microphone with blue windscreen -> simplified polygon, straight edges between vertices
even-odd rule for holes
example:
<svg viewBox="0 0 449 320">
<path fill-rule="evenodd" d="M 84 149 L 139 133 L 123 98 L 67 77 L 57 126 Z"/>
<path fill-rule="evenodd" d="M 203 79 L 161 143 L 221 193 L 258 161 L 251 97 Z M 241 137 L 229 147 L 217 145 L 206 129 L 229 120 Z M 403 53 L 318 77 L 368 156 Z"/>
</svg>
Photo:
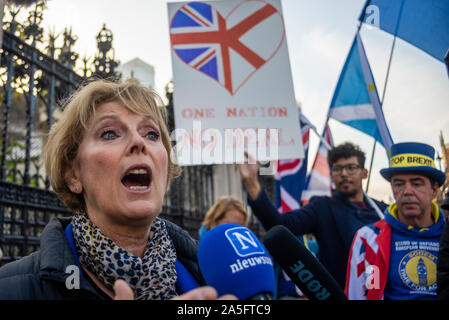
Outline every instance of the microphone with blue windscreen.
<svg viewBox="0 0 449 320">
<path fill-rule="evenodd" d="M 249 229 L 238 224 L 223 224 L 213 228 L 205 235 L 198 248 L 198 259 L 201 272 L 207 284 L 215 288 L 220 296 L 226 294 L 232 294 L 242 300 L 250 299 L 253 300 L 260 300 L 271 299 L 275 291 L 275 278 L 272 259 L 270 257 L 266 249 L 258 239 Z"/>
</svg>

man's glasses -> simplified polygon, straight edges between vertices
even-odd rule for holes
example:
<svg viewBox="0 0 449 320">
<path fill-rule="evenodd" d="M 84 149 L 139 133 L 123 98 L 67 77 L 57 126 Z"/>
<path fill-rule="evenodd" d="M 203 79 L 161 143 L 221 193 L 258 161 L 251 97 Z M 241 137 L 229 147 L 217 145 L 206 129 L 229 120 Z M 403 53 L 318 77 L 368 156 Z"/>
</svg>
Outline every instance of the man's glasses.
<svg viewBox="0 0 449 320">
<path fill-rule="evenodd" d="M 346 172 L 350 175 L 352 175 L 356 173 L 361 167 L 360 165 L 354 164 L 347 164 L 349 165 L 342 166 L 336 165 L 331 168 L 331 172 L 333 175 L 337 175 L 341 174 L 344 169 L 346 169 Z"/>
</svg>

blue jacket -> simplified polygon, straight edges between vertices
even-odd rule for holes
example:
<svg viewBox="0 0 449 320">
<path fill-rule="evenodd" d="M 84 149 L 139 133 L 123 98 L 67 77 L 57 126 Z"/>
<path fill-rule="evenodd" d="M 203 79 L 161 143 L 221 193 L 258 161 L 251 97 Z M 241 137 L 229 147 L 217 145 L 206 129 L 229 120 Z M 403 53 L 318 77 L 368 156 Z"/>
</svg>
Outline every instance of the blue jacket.
<svg viewBox="0 0 449 320">
<path fill-rule="evenodd" d="M 266 230 L 280 224 L 285 226 L 292 231 L 295 235 L 314 234 L 317 240 L 319 249 L 318 258 L 320 261 L 340 285 L 343 290 L 345 286 L 347 261 L 353 238 L 357 230 L 363 226 L 377 221 L 380 219 L 376 212 L 365 199 L 368 209 L 361 209 L 334 190 L 332 197 L 322 196 L 312 198 L 307 206 L 281 214 L 275 208 L 263 189 L 254 201 L 248 196 L 248 203 L 254 213 L 259 219 Z M 372 199 L 382 212 L 387 208 L 387 204 Z"/>
</svg>

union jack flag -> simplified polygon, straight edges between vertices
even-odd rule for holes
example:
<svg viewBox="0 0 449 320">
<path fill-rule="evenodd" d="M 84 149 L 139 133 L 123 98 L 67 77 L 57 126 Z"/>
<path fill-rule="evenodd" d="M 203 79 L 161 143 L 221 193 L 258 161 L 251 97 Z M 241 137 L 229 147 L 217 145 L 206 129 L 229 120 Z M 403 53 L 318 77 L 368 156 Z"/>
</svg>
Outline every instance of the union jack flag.
<svg viewBox="0 0 449 320">
<path fill-rule="evenodd" d="M 384 270 L 388 270 L 388 266 L 382 261 L 386 250 L 389 250 L 390 244 L 391 230 L 388 226 L 385 220 L 381 220 L 374 225 L 368 225 L 361 228 L 356 232 L 352 243 L 348 260 L 345 289 L 345 293 L 350 300 L 378 300 L 383 298 L 383 290 L 380 286 L 380 273 L 379 266 Z M 371 283 L 370 278 L 377 273 L 377 277 L 373 277 L 374 283 Z M 381 254 L 382 248 L 384 252 Z M 385 271 L 383 276 L 385 278 Z"/>
<path fill-rule="evenodd" d="M 278 48 L 284 37 L 284 32 L 282 19 L 277 9 L 271 5 L 262 1 L 243 1 L 246 15 L 229 18 L 234 10 L 227 17 L 223 17 L 220 13 L 209 4 L 200 2 L 193 2 L 183 5 L 174 15 L 170 24 L 170 34 L 172 47 L 176 54 L 184 63 L 214 79 L 233 95 L 248 80 L 249 76 L 266 63 L 275 53 L 263 51 L 259 44 L 247 41 L 245 35 L 264 23 L 264 27 L 281 28 L 282 37 L 278 45 Z"/>
<path fill-rule="evenodd" d="M 325 195 L 330 196 L 332 192 L 333 184 L 331 180 L 330 174 L 330 170 L 327 159 L 328 153 L 328 147 L 321 141 L 314 161 L 311 171 L 307 177 L 306 186 L 301 196 L 301 203 L 307 204 L 313 196 L 321 196 Z M 325 141 L 327 142 L 329 146 L 333 147 L 333 141 L 329 125 L 326 123 L 324 132 L 323 136 Z"/>
<path fill-rule="evenodd" d="M 304 159 L 298 159 L 278 160 L 277 165 L 277 172 L 275 173 L 276 189 L 276 205 L 280 213 L 288 212 L 289 211 L 300 208 L 300 204 L 301 194 L 305 184 L 307 165 L 309 140 L 310 130 L 312 125 L 304 115 L 300 112 L 300 123 L 302 135 L 302 141 L 304 149 L 305 157 Z"/>
</svg>

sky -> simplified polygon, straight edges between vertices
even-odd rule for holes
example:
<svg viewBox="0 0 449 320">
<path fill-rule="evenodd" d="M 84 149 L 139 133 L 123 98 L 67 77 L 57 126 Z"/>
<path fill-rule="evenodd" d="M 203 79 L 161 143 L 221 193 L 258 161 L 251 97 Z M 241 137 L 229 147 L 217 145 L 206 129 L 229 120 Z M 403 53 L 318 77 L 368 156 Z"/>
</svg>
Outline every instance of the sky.
<svg viewBox="0 0 449 320">
<path fill-rule="evenodd" d="M 301 103 L 303 113 L 321 132 L 324 126 L 330 102 L 342 68 L 357 29 L 357 19 L 366 0 L 281 0 L 286 32 L 286 36 L 296 101 Z M 115 56 L 122 64 L 137 57 L 154 66 L 156 89 L 163 96 L 165 85 L 172 79 L 172 72 L 167 7 L 166 0 L 48 0 L 43 23 L 44 29 L 63 33 L 65 27 L 72 27 L 72 31 L 78 38 L 74 48 L 80 55 L 94 57 L 96 50 L 96 36 L 104 24 L 113 32 Z M 383 104 L 384 115 L 394 142 L 416 141 L 431 144 L 441 156 L 439 137 L 442 132 L 446 142 L 449 142 L 449 77 L 443 64 L 420 50 L 397 38 L 394 49 Z M 391 35 L 373 27 L 362 26 L 361 35 L 381 99 L 382 99 L 393 39 Z M 381 145 L 377 143 L 368 195 L 387 202 L 391 200 L 390 186 L 379 174 L 380 169 L 388 166 L 387 154 Z M 335 145 L 350 141 L 360 146 L 367 156 L 366 167 L 369 167 L 373 146 L 372 138 L 356 130 L 330 119 L 330 126 Z M 310 167 L 316 152 L 319 140 L 313 133 L 310 140 L 309 163 Z"/>
</svg>

